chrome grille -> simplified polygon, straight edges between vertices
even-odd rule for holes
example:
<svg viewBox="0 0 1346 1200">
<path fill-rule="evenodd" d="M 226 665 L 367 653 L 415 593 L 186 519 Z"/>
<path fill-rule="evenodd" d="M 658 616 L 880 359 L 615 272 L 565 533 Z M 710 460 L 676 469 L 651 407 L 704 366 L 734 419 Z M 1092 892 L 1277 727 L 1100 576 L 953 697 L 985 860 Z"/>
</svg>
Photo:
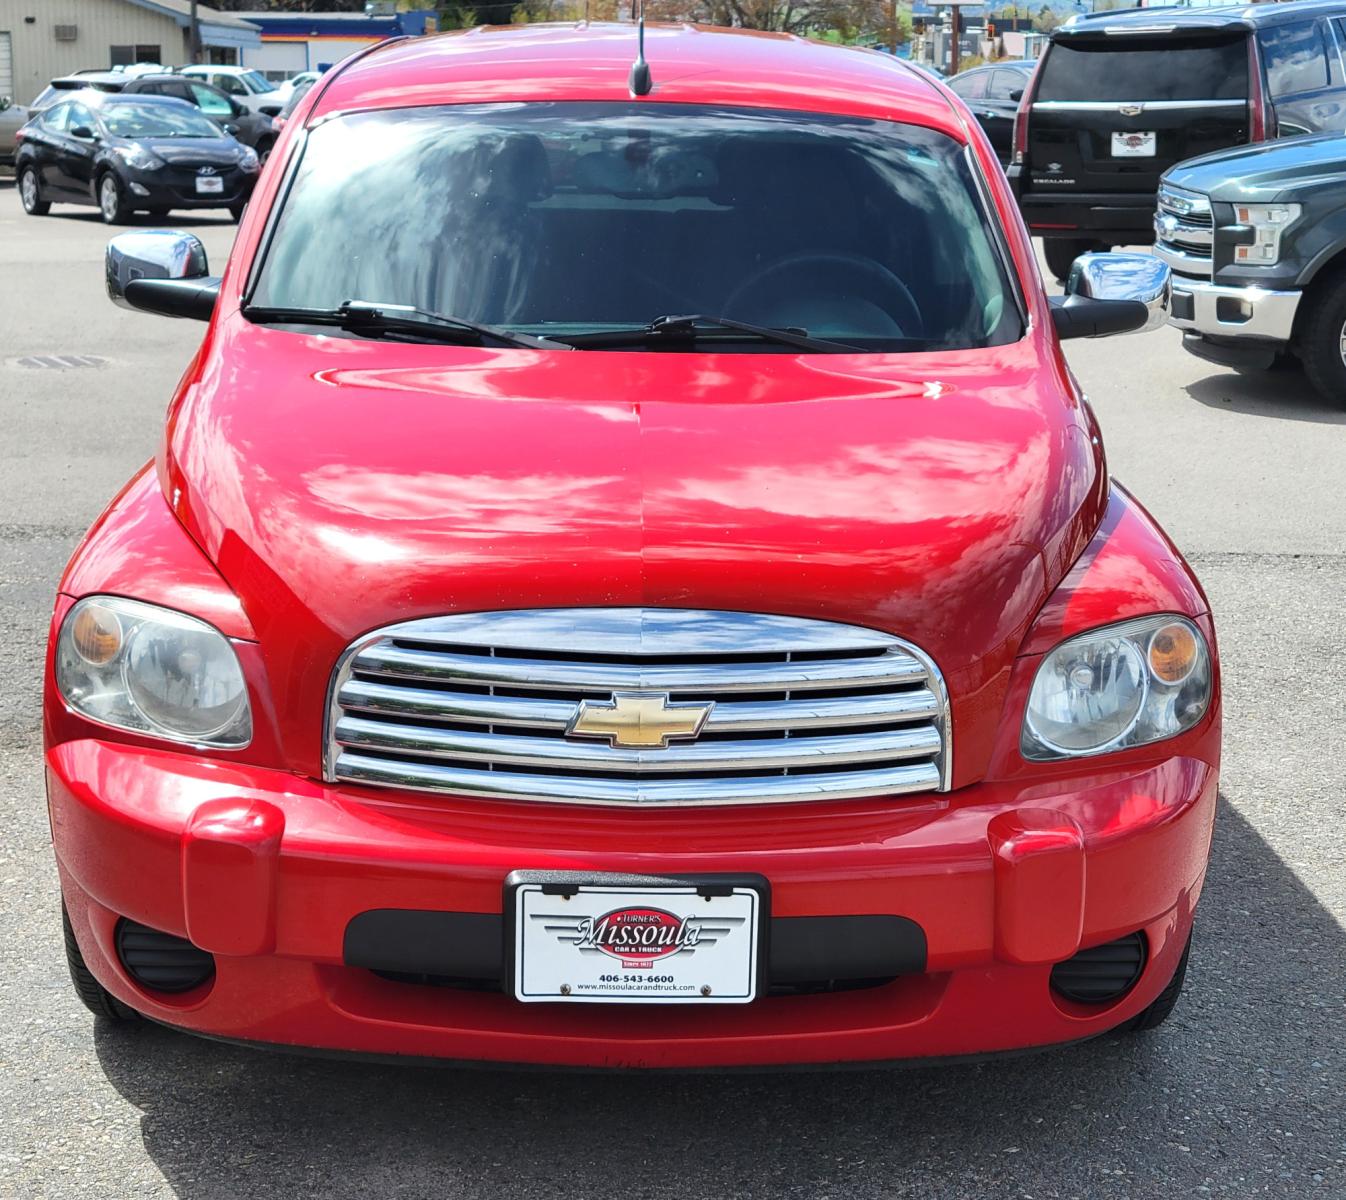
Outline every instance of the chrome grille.
<svg viewBox="0 0 1346 1200">
<path fill-rule="evenodd" d="M 522 610 L 435 618 L 388 627 L 361 639 L 344 654 L 331 682 L 324 772 L 329 780 L 473 796 L 576 803 L 678 805 L 843 799 L 928 792 L 947 787 L 950 756 L 947 699 L 938 671 L 922 652 L 887 633 L 824 621 L 759 614 L 647 608 Z M 632 693 L 711 708 L 697 736 L 659 748 L 631 748 L 567 734 L 584 700 L 602 704 Z"/>
<path fill-rule="evenodd" d="M 1203 195 L 1164 185 L 1160 188 L 1157 201 L 1155 254 L 1180 274 L 1208 277 L 1212 274 L 1213 217 L 1209 199 Z"/>
</svg>

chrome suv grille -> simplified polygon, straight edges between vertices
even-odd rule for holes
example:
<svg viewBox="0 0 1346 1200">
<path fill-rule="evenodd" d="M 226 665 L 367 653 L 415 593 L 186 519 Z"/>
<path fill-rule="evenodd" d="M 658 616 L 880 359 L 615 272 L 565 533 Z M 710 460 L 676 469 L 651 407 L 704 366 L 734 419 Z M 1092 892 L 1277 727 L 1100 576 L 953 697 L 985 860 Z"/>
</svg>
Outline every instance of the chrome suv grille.
<svg viewBox="0 0 1346 1200">
<path fill-rule="evenodd" d="M 1212 271 L 1213 219 L 1209 198 L 1203 195 L 1164 185 L 1159 189 L 1155 222 L 1156 241 L 1155 253 L 1175 271 L 1187 275 L 1209 277 Z"/>
<path fill-rule="evenodd" d="M 947 788 L 950 756 L 947 698 L 937 668 L 923 653 L 888 633 L 823 621 L 770 615 L 649 608 L 593 608 L 512 611 L 433 618 L 388 627 L 362 638 L 344 654 L 333 677 L 327 723 L 326 778 L 336 781 L 473 796 L 575 803 L 681 805 L 822 800 L 910 794 Z"/>
</svg>

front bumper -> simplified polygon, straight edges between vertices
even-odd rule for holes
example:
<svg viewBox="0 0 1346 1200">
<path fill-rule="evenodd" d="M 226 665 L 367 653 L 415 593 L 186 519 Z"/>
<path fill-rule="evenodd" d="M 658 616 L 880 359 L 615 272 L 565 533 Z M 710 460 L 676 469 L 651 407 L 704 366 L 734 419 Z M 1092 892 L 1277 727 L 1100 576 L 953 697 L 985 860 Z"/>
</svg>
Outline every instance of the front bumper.
<svg viewBox="0 0 1346 1200">
<path fill-rule="evenodd" d="M 214 177 L 221 181 L 221 192 L 199 193 L 196 189 L 197 174 L 193 171 L 168 167 L 154 171 L 126 170 L 125 177 L 127 199 L 137 208 L 175 208 L 179 209 L 218 208 L 245 203 L 251 196 L 257 177 L 257 172 L 248 173 L 235 169 L 223 169 Z"/>
<path fill-rule="evenodd" d="M 1296 315 L 1303 293 L 1298 290 L 1270 290 L 1252 286 L 1229 286 L 1174 274 L 1173 279 L 1173 308 L 1169 323 L 1182 330 L 1198 334 L 1205 338 L 1254 340 L 1285 343 L 1291 339 Z"/>
<path fill-rule="evenodd" d="M 63 892 L 88 967 L 114 995 L 158 1021 L 218 1037 L 358 1053 L 574 1066 L 693 1067 L 846 1062 L 984 1053 L 1076 1040 L 1116 1027 L 1150 1003 L 1169 979 L 1184 946 L 1204 876 L 1216 800 L 1217 770 L 1200 758 L 1181 756 L 1146 766 L 1029 782 L 982 784 L 945 795 L 890 801 L 776 807 L 767 821 L 755 807 L 653 812 L 416 797 L 320 784 L 290 774 L 90 739 L 62 743 L 46 755 L 50 812 Z M 505 877 L 515 870 L 655 874 L 759 873 L 770 882 L 772 918 L 893 913 L 921 927 L 927 947 L 924 968 L 860 990 L 763 997 L 742 1007 L 520 1004 L 494 987 L 466 990 L 388 978 L 346 962 L 348 924 L 371 910 L 500 915 Z M 215 980 L 184 995 L 149 994 L 127 976 L 112 946 L 119 916 L 186 938 L 217 955 Z M 1123 999 L 1101 1007 L 1071 1003 L 1049 989 L 1050 964 L 1137 930 L 1145 931 L 1150 955 L 1140 980 Z"/>
</svg>

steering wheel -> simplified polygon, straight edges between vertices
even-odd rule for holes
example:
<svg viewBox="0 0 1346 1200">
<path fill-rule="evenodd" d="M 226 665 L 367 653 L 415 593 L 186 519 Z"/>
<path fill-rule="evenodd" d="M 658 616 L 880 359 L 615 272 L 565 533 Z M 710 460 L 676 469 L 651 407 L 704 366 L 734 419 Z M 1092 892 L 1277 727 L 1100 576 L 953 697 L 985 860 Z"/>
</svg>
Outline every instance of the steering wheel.
<svg viewBox="0 0 1346 1200">
<path fill-rule="evenodd" d="M 745 311 L 744 305 L 755 292 L 767 290 L 767 285 L 792 271 L 803 269 L 830 269 L 865 278 L 864 292 L 898 323 L 905 338 L 923 336 L 923 323 L 920 310 L 910 290 L 894 273 L 876 261 L 858 254 L 843 252 L 803 252 L 788 256 L 760 270 L 740 285 L 725 302 L 724 311 L 727 316 L 751 320 L 752 310 L 750 303 Z M 769 300 L 779 299 L 780 289 L 772 287 Z"/>
</svg>

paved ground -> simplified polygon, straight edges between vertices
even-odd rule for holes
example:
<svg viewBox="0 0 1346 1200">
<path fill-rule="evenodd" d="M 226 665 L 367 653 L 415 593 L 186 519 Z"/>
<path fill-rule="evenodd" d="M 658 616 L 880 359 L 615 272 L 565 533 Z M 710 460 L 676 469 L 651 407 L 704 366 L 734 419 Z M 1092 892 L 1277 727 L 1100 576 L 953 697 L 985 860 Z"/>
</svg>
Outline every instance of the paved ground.
<svg viewBox="0 0 1346 1200">
<path fill-rule="evenodd" d="M 60 950 L 56 892 L 40 789 L 38 707 L 41 652 L 53 584 L 77 537 L 124 478 L 154 450 L 162 408 L 201 328 L 114 310 L 101 295 L 103 228 L 90 212 L 26 220 L 10 185 L 0 183 L 0 625 L 6 648 L 0 674 L 0 1073 L 0 1197 L 583 1197 L 1122 1197 L 1346 1196 L 1346 950 L 1341 769 L 1346 690 L 1341 619 L 1346 583 L 1346 414 L 1312 397 L 1297 377 L 1250 383 L 1184 356 L 1170 333 L 1081 345 L 1071 356 L 1103 419 L 1114 471 L 1143 497 L 1193 559 L 1216 606 L 1228 679 L 1225 797 L 1187 994 L 1175 1018 L 1157 1034 L 980 1066 L 767 1077 L 606 1078 L 361 1067 L 245 1052 L 150 1028 L 126 1031 L 95 1024 L 70 993 Z M 61 371 L 13 365 L 17 357 L 43 354 L 100 355 L 102 367 Z M 216 257 L 229 247 L 231 224 L 191 221 Z"/>
</svg>

